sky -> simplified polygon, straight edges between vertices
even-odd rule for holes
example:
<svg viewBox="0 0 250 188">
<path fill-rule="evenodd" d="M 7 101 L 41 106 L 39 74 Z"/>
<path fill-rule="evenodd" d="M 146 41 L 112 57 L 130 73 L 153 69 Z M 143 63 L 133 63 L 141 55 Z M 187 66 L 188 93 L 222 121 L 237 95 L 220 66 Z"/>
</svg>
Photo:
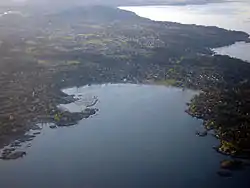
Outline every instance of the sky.
<svg viewBox="0 0 250 188">
<path fill-rule="evenodd" d="M 130 3 L 134 3 L 134 2 L 143 4 L 143 2 L 155 2 L 159 4 L 162 4 L 158 2 L 167 3 L 175 3 L 186 2 L 191 4 L 195 3 L 212 2 L 233 1 L 231 0 L 0 0 L 0 4 L 21 4 L 25 3 L 34 4 L 52 4 L 50 5 L 57 4 L 63 4 L 67 5 L 78 4 L 88 4 L 92 3 L 97 4 L 109 4 Z"/>
<path fill-rule="evenodd" d="M 95 1 L 100 2 L 117 2 L 132 1 L 136 2 L 151 1 L 173 2 L 184 1 L 212 1 L 214 0 L 0 0 L 0 3 L 9 3 L 18 2 L 16 3 L 25 2 L 48 2 L 50 3 L 55 2 L 60 3 L 64 3 L 69 2 L 67 3 L 74 2 L 80 2 L 82 3 L 87 2 L 91 2 Z M 219 1 L 221 0 L 216 0 Z"/>
</svg>

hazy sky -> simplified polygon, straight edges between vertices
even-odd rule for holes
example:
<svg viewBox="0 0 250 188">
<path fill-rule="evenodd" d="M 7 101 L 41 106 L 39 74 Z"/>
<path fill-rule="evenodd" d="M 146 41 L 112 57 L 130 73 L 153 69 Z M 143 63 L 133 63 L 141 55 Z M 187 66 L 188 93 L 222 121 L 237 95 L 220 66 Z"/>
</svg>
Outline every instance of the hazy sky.
<svg viewBox="0 0 250 188">
<path fill-rule="evenodd" d="M 22 2 L 50 2 L 48 3 L 57 2 L 62 3 L 69 2 L 67 3 L 74 2 L 83 2 L 81 3 L 87 2 L 91 2 L 95 1 L 104 3 L 105 2 L 120 2 L 118 1 L 122 2 L 126 1 L 131 2 L 138 2 L 149 1 L 153 2 L 153 1 L 170 2 L 180 2 L 191 1 L 195 2 L 195 1 L 199 2 L 197 1 L 203 1 L 201 2 L 205 1 L 209 2 L 210 1 L 215 1 L 213 0 L 0 0 L 1 3 L 5 3 Z M 218 0 L 216 1 L 220 1 L 222 0 Z"/>
<path fill-rule="evenodd" d="M 30 3 L 40 3 L 45 4 L 43 3 L 50 4 L 76 4 L 74 3 L 83 4 L 87 4 L 91 3 L 100 4 L 106 4 L 127 3 L 131 2 L 130 3 L 138 2 L 142 4 L 144 3 L 142 2 L 155 2 L 159 4 L 162 4 L 158 2 L 167 3 L 178 3 L 182 2 L 193 3 L 212 2 L 233 1 L 231 0 L 0 0 L 0 4 L 20 3 L 25 3 L 23 2 Z M 239 1 L 243 1 L 245 0 L 241 0 Z"/>
</svg>

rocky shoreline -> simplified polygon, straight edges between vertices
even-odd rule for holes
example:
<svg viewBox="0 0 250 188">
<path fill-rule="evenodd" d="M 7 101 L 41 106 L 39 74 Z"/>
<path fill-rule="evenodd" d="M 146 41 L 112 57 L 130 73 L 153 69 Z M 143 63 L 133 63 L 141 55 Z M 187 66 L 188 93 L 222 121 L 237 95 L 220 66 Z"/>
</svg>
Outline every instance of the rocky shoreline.
<svg viewBox="0 0 250 188">
<path fill-rule="evenodd" d="M 236 101 L 229 101 L 235 99 L 231 98 L 224 99 L 227 97 L 230 97 L 231 94 L 225 97 L 221 92 L 218 99 L 218 93 L 212 92 L 208 93 L 203 93 L 195 97 L 191 102 L 187 111 L 187 113 L 196 118 L 205 120 L 203 124 L 207 131 L 212 129 L 215 131 L 215 135 L 220 141 L 220 146 L 216 147 L 215 146 L 215 150 L 223 154 L 233 156 L 233 157 L 250 158 L 250 137 L 250 129 L 248 125 L 248 119 L 249 117 L 248 112 L 240 111 L 247 106 L 246 105 L 238 106 L 238 110 L 234 111 L 235 106 L 230 106 Z"/>
<path fill-rule="evenodd" d="M 6 135 L 7 139 L 5 140 L 3 149 L 0 152 L 0 159 L 5 160 L 13 160 L 24 157 L 27 153 L 21 149 L 23 145 L 24 144 L 28 142 L 31 147 L 31 142 L 36 136 L 40 134 L 40 129 L 39 124 L 47 124 L 51 129 L 55 129 L 55 128 L 72 126 L 77 124 L 80 120 L 89 118 L 91 116 L 95 115 L 98 111 L 98 109 L 93 107 L 97 103 L 96 99 L 93 103 L 80 112 L 76 112 L 62 111 L 62 110 L 58 108 L 54 108 L 53 113 L 54 114 L 47 115 L 42 117 L 42 116 L 34 118 L 33 121 L 29 120 L 29 126 L 25 126 L 23 130 L 24 132 L 23 133 L 11 134 Z M 68 96 L 65 98 L 66 97 L 61 97 L 61 102 L 65 104 L 67 104 L 77 101 L 72 96 Z M 24 133 L 31 131 L 29 130 L 34 130 L 36 131 L 31 134 L 26 134 Z M 52 105 L 57 105 L 56 103 Z"/>
</svg>

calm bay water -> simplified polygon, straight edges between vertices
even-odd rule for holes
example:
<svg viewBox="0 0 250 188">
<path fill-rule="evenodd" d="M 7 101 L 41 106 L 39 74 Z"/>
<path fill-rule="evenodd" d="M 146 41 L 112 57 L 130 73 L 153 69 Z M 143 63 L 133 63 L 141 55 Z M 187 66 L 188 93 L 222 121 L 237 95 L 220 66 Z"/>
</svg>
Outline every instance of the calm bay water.
<svg viewBox="0 0 250 188">
<path fill-rule="evenodd" d="M 0 181 L 1 187 L 22 188 L 50 188 L 54 187 L 67 188 L 162 188 L 170 187 L 175 188 L 210 188 L 225 187 L 230 188 L 237 187 L 240 181 L 242 188 L 248 188 L 248 176 L 243 175 L 246 171 L 235 172 L 232 178 L 221 178 L 216 173 L 219 167 L 219 162 L 226 157 L 215 152 L 211 147 L 219 143 L 212 135 L 204 138 L 195 136 L 195 130 L 201 128 L 201 121 L 192 118 L 185 113 L 186 103 L 198 92 L 160 86 L 155 86 L 124 84 L 108 84 L 66 89 L 66 93 L 78 96 L 96 96 L 99 100 L 95 107 L 99 108 L 98 114 L 88 119 L 83 120 L 74 126 L 65 128 L 51 129 L 46 126 L 42 129 L 42 133 L 33 140 L 32 147 L 26 149 L 27 154 L 24 158 L 12 161 L 0 161 Z M 73 104 L 64 107 L 72 111 L 79 111 L 81 107 Z"/>
<path fill-rule="evenodd" d="M 227 29 L 232 30 L 237 30 L 246 32 L 250 34 L 250 1 L 244 0 L 246 1 L 242 1 L 223 3 L 214 3 L 198 5 L 174 6 L 144 6 L 124 7 L 120 7 L 121 9 L 128 10 L 134 12 L 140 16 L 148 18 L 157 21 L 169 21 L 181 23 L 186 24 L 193 24 L 211 26 L 216 26 Z M 214 50 L 215 52 L 223 55 L 227 55 L 245 60 L 250 62 L 250 44 L 244 43 L 236 43 L 236 44 L 226 47 L 219 48 Z"/>
<path fill-rule="evenodd" d="M 214 50 L 217 54 L 228 55 L 232 57 L 238 58 L 243 60 L 246 61 L 250 62 L 250 43 L 240 42 L 238 42 L 234 44 L 226 47 L 223 47 L 214 49 Z"/>
</svg>

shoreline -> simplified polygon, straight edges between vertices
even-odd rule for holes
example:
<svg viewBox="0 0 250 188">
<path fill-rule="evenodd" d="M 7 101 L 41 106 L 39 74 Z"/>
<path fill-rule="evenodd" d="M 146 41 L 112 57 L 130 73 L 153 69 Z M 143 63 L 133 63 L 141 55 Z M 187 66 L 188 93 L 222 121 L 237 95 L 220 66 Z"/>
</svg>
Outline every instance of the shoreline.
<svg viewBox="0 0 250 188">
<path fill-rule="evenodd" d="M 87 112 L 79 113 L 64 113 L 56 108 L 60 103 L 68 103 L 70 97 L 62 93 L 61 89 L 68 87 L 107 82 L 116 83 L 121 82 L 142 83 L 146 80 L 161 81 L 181 87 L 200 89 L 206 91 L 213 89 L 224 90 L 228 87 L 237 90 L 237 84 L 242 83 L 248 85 L 248 71 L 250 67 L 243 61 L 223 56 L 211 56 L 209 48 L 233 43 L 239 40 L 245 40 L 250 36 L 245 33 L 229 31 L 215 27 L 192 26 L 169 22 L 156 22 L 143 19 L 126 11 L 104 7 L 93 7 L 93 11 L 75 9 L 48 17 L 55 22 L 52 27 L 49 21 L 46 29 L 53 33 L 58 30 L 57 36 L 53 38 L 49 33 L 44 33 L 44 24 L 48 18 L 41 16 L 44 22 L 40 23 L 34 18 L 28 20 L 33 28 L 42 30 L 33 30 L 40 34 L 38 36 L 31 32 L 27 41 L 19 42 L 19 38 L 8 37 L 9 29 L 5 40 L 12 43 L 6 43 L 6 49 L 0 49 L 2 57 L 0 80 L 3 86 L 1 96 L 1 111 L 5 113 L 1 115 L 0 140 L 1 145 L 25 133 L 32 122 L 36 122 L 41 117 L 59 126 L 71 126 L 81 119 L 86 118 L 96 113 L 97 109 L 90 108 Z M 90 16 L 90 21 L 80 25 L 82 16 L 82 11 L 86 11 Z M 26 25 L 21 23 L 13 32 L 19 35 Z M 64 30 L 67 25 L 75 24 L 76 32 Z M 84 29 L 91 32 L 78 35 Z M 103 19 L 103 15 L 108 13 L 110 17 Z M 237 79 L 230 79 L 233 74 Z M 32 28 L 25 28 L 27 32 Z M 96 15 L 97 10 L 100 14 Z M 201 56 L 199 53 L 206 54 Z M 204 43 L 200 43 L 201 39 Z"/>
</svg>

